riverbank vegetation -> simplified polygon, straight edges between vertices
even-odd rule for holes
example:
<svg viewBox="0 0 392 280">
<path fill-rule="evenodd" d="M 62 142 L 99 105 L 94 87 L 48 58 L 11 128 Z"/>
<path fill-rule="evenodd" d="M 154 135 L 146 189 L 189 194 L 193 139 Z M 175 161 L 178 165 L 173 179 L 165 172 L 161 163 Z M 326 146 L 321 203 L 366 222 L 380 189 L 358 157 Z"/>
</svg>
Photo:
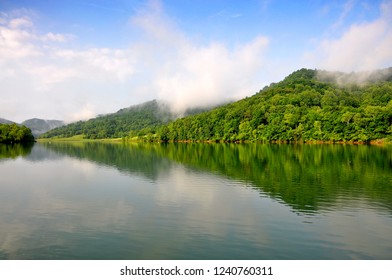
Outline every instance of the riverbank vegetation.
<svg viewBox="0 0 392 280">
<path fill-rule="evenodd" d="M 0 143 L 10 144 L 17 143 L 23 143 L 34 142 L 34 137 L 32 134 L 30 129 L 25 126 L 19 126 L 16 124 L 0 124 Z"/>
</svg>

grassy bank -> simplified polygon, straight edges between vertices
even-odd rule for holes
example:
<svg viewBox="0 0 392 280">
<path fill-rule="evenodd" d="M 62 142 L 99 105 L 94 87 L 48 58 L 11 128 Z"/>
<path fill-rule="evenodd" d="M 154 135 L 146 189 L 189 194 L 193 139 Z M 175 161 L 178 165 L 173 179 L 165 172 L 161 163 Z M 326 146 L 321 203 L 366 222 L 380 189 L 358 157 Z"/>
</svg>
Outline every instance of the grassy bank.
<svg viewBox="0 0 392 280">
<path fill-rule="evenodd" d="M 114 138 L 94 139 L 89 139 L 84 137 L 86 136 L 82 135 L 74 135 L 76 136 L 68 137 L 62 137 L 44 138 L 40 138 L 36 139 L 38 143 L 39 142 L 85 142 L 122 142 L 125 140 L 122 138 Z"/>
<path fill-rule="evenodd" d="M 323 141 L 319 140 L 309 141 L 277 141 L 279 140 L 271 141 L 254 141 L 244 140 L 240 141 L 208 140 L 178 140 L 176 141 L 170 140 L 166 142 L 173 143 L 260 143 L 283 144 L 341 144 L 364 145 L 382 145 L 386 144 L 388 145 L 392 144 L 392 142 L 388 139 L 379 139 L 367 142 L 359 141 Z M 164 142 L 159 140 L 151 141 L 140 137 L 126 138 L 113 138 L 91 139 L 85 138 L 85 135 L 74 135 L 76 136 L 68 137 L 38 138 L 37 142 L 47 143 L 48 142 L 97 142 L 108 143 L 131 142 Z"/>
</svg>

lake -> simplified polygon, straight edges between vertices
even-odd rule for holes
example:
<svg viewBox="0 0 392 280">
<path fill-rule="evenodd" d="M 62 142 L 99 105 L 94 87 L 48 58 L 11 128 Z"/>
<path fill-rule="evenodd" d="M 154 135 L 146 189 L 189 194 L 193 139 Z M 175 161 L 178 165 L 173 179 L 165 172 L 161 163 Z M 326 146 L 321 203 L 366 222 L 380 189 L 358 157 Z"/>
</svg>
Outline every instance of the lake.
<svg viewBox="0 0 392 280">
<path fill-rule="evenodd" d="M 392 146 L 340 145 L 221 144 L 183 143 L 174 144 L 146 143 L 116 143 L 108 144 L 92 142 L 58 143 L 36 143 L 30 146 L 0 145 L 0 259 L 242 259 L 392 259 Z"/>
</svg>

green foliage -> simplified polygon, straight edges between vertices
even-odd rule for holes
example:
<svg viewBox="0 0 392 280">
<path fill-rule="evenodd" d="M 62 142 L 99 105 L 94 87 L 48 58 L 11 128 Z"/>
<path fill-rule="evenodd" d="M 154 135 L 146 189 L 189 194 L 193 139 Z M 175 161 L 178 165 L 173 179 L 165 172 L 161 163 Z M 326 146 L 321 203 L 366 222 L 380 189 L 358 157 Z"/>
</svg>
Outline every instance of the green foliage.
<svg viewBox="0 0 392 280">
<path fill-rule="evenodd" d="M 188 113 L 193 115 L 168 122 L 174 118 L 167 107 L 162 108 L 156 100 L 121 110 L 116 113 L 100 117 L 83 122 L 78 122 L 52 130 L 41 136 L 42 138 L 63 137 L 71 137 L 79 134 L 90 139 L 113 138 L 136 139 L 147 141 L 262 141 L 276 142 L 349 141 L 367 142 L 378 139 L 385 139 L 392 142 L 392 73 L 392 68 L 380 72 L 384 78 L 380 79 L 373 77 L 368 84 L 359 84 L 351 83 L 344 86 L 336 84 L 338 77 L 345 77 L 354 82 L 357 77 L 355 73 L 344 75 L 340 73 L 302 69 L 294 72 L 282 81 L 266 87 L 251 97 L 207 111 L 197 109 Z M 319 79 L 320 73 L 324 76 L 323 80 Z"/>
<path fill-rule="evenodd" d="M 157 129 L 175 118 L 168 105 L 154 100 L 145 103 L 122 109 L 115 113 L 101 116 L 85 121 L 80 121 L 48 131 L 40 136 L 40 138 L 68 138 L 80 135 L 87 139 L 122 138 L 125 139 L 140 139 L 148 141 L 158 141 L 162 136 L 157 136 Z M 210 109 L 209 108 L 191 108 L 185 111 L 184 115 L 190 115 L 202 112 Z"/>
<path fill-rule="evenodd" d="M 23 143 L 32 142 L 34 141 L 34 137 L 32 134 L 30 129 L 25 126 L 19 126 L 16 124 L 0 124 L 0 143 L 4 143 L 8 144 L 15 143 Z"/>
<path fill-rule="evenodd" d="M 265 88 L 254 96 L 199 114 L 179 119 L 160 128 L 156 138 L 165 141 L 283 141 L 287 142 L 310 141 L 352 141 L 367 142 L 378 139 L 391 139 L 392 123 L 392 81 L 379 81 L 360 86 L 339 86 L 333 83 L 322 82 L 316 79 L 316 70 L 301 69 L 290 75 L 281 82 Z"/>
<path fill-rule="evenodd" d="M 41 138 L 64 137 L 71 137 L 77 135 L 84 135 L 85 138 L 92 139 L 131 137 L 152 133 L 154 134 L 157 127 L 167 122 L 170 118 L 170 114 L 168 110 L 160 106 L 156 100 L 121 110 L 116 113 L 102 116 L 86 121 L 80 121 L 61 127 L 52 130 L 40 136 Z"/>
</svg>

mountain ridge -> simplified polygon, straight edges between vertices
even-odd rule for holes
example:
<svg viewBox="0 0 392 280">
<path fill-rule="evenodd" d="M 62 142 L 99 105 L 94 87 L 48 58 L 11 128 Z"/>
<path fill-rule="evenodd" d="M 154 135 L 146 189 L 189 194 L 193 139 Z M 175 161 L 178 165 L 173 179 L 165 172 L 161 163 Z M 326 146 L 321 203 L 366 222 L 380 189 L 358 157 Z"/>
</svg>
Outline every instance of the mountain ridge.
<svg viewBox="0 0 392 280">
<path fill-rule="evenodd" d="M 9 119 L 0 118 L 0 124 L 11 124 L 15 123 L 15 122 L 8 120 Z"/>
<path fill-rule="evenodd" d="M 58 120 L 46 120 L 37 118 L 34 118 L 23 121 L 21 124 L 31 129 L 32 134 L 36 137 L 48 131 L 61 126 L 65 125 L 64 121 Z"/>
</svg>

